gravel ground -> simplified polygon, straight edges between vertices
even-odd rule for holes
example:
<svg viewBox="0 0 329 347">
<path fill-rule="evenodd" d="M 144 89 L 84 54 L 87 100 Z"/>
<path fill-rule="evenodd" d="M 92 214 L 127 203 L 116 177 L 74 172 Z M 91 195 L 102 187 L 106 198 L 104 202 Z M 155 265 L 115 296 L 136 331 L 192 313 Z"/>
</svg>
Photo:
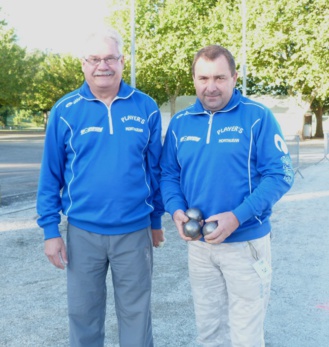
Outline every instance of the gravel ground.
<svg viewBox="0 0 329 347">
<path fill-rule="evenodd" d="M 328 211 L 329 207 L 329 160 L 323 160 L 319 164 L 309 166 L 302 171 L 304 178 L 297 174 L 294 187 L 275 207 L 272 219 L 274 237 L 272 243 L 273 267 L 273 279 L 272 294 L 266 321 L 266 347 L 327 347 L 329 342 L 329 255 L 328 251 L 329 237 L 328 229 L 329 223 Z M 0 347 L 68 347 L 68 324 L 66 304 L 66 273 L 51 266 L 43 253 L 43 234 L 36 224 L 35 201 L 27 197 L 0 208 L 0 242 L 2 254 L 0 264 Z M 153 314 L 153 327 L 156 347 L 197 347 L 195 340 L 196 336 L 193 307 L 187 269 L 187 254 L 185 241 L 180 240 L 170 217 L 166 214 L 163 219 L 167 241 L 163 249 L 154 249 Z M 106 347 L 116 347 L 118 344 L 110 278 L 108 278 L 109 286 L 106 328 Z M 61 227 L 65 234 L 65 220 Z"/>
</svg>

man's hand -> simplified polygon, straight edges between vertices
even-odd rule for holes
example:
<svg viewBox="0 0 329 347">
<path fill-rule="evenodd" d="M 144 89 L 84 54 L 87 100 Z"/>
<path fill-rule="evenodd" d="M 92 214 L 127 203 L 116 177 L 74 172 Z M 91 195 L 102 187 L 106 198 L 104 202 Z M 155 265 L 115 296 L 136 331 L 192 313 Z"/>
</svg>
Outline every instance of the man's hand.
<svg viewBox="0 0 329 347">
<path fill-rule="evenodd" d="M 218 227 L 211 233 L 209 235 L 205 236 L 205 241 L 212 244 L 217 244 L 221 243 L 236 230 L 239 226 L 239 222 L 236 217 L 232 212 L 223 212 L 225 213 L 220 213 L 209 217 L 209 218 L 205 220 L 206 224 L 208 222 L 216 221 L 218 223 Z"/>
<path fill-rule="evenodd" d="M 189 221 L 189 219 L 183 210 L 176 210 L 173 215 L 173 219 L 180 236 L 183 240 L 188 241 L 194 241 L 201 238 L 203 236 L 201 235 L 197 239 L 193 239 L 190 237 L 185 236 L 183 229 L 184 224 Z"/>
<path fill-rule="evenodd" d="M 152 233 L 153 247 L 157 247 L 161 246 L 161 243 L 165 241 L 164 234 L 164 230 L 162 229 L 151 229 Z"/>
<path fill-rule="evenodd" d="M 65 269 L 65 265 L 68 263 L 66 249 L 63 239 L 60 237 L 56 237 L 58 238 L 54 238 L 46 240 L 45 243 L 44 253 L 48 258 L 51 263 L 58 268 L 63 269 Z"/>
</svg>

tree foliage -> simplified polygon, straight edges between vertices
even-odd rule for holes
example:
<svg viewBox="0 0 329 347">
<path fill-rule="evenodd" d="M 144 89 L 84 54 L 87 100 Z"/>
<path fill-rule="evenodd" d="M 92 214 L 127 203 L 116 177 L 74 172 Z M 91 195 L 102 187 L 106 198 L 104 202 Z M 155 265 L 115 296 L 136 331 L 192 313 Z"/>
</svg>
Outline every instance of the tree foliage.
<svg viewBox="0 0 329 347">
<path fill-rule="evenodd" d="M 82 73 L 80 60 L 69 55 L 47 54 L 41 63 L 32 85 L 29 91 L 28 102 L 29 107 L 37 111 L 49 111 L 55 102 L 65 94 L 79 87 L 82 83 L 84 78 Z"/>
<path fill-rule="evenodd" d="M 205 45 L 216 42 L 224 44 L 229 42 L 229 38 L 236 36 L 236 15 L 237 6 L 234 1 L 208 1 L 202 0 L 198 1 L 184 0 L 178 2 L 174 0 L 159 1 L 153 0 L 136 0 L 136 25 L 136 73 L 137 87 L 154 97 L 159 104 L 170 100 L 173 106 L 178 95 L 194 94 L 191 72 L 191 65 L 195 52 Z M 117 27 L 124 36 L 126 40 L 130 42 L 130 24 L 127 9 L 124 13 L 125 19 L 120 22 L 121 29 Z M 118 25 L 118 21 L 112 16 L 108 21 L 114 25 Z M 172 107 L 172 114 L 175 108 Z"/>
<path fill-rule="evenodd" d="M 306 109 L 311 106 L 320 123 L 323 114 L 328 108 L 329 90 L 329 76 L 326 72 L 329 64 L 329 31 L 326 26 L 329 21 L 329 8 L 326 0 L 284 0 L 280 1 L 264 0 L 246 1 L 247 7 L 247 49 L 248 93 L 275 94 L 292 95 L 304 102 Z M 194 55 L 199 49 L 207 45 L 217 43 L 229 49 L 235 57 L 239 70 L 242 60 L 242 0 L 182 0 L 178 2 L 174 0 L 135 0 L 135 66 L 137 87 L 152 96 L 160 104 L 170 100 L 173 114 L 176 96 L 194 94 L 191 72 L 191 66 Z M 6 28 L 6 22 L 0 22 L 0 61 L 2 68 L 0 74 L 0 106 L 27 108 L 45 112 L 50 109 L 56 100 L 67 92 L 78 87 L 83 79 L 79 61 L 71 57 L 42 53 L 27 54 L 25 50 L 17 45 L 14 30 Z M 110 0 L 107 21 L 123 35 L 125 42 L 125 62 L 124 79 L 129 83 L 131 64 L 131 0 Z M 321 136 L 321 126 L 317 126 L 317 135 Z"/>
<path fill-rule="evenodd" d="M 25 68 L 28 61 L 25 50 L 16 44 L 16 37 L 14 29 L 10 29 L 5 21 L 0 21 L 0 67 L 1 65 L 0 74 L 0 125 L 7 125 L 7 119 L 11 114 L 13 108 L 21 106 L 22 96 L 28 85 L 29 75 L 29 71 Z"/>
<path fill-rule="evenodd" d="M 40 63 L 38 71 L 26 94 L 25 107 L 35 111 L 35 113 L 44 118 L 44 125 L 46 126 L 48 114 L 55 102 L 67 93 L 79 87 L 83 83 L 84 77 L 81 68 L 81 64 L 80 60 L 70 55 L 47 54 L 41 63 Z"/>
<path fill-rule="evenodd" d="M 19 105 L 20 97 L 20 93 L 24 88 L 25 80 L 20 77 L 24 76 L 25 70 L 24 59 L 26 54 L 24 49 L 23 49 L 16 44 L 16 37 L 14 33 L 14 29 L 8 29 L 7 25 L 4 21 L 0 21 L 0 63 L 1 67 L 0 74 L 0 106 L 14 106 Z"/>
<path fill-rule="evenodd" d="M 248 48 L 249 70 L 252 77 L 258 81 L 258 86 L 281 90 L 305 102 L 305 112 L 310 107 L 323 103 L 329 97 L 329 76 L 325 74 L 329 61 L 329 32 L 326 28 L 329 20 L 329 8 L 326 0 L 288 0 L 276 1 L 266 0 L 258 1 L 250 2 L 248 22 Z"/>
<path fill-rule="evenodd" d="M 79 60 L 68 55 L 62 56 L 38 51 L 28 52 L 16 43 L 16 37 L 14 29 L 8 27 L 6 21 L 0 21 L 0 62 L 1 66 L 0 75 L 0 115 L 2 109 L 2 123 L 6 126 L 6 118 L 16 110 L 21 109 L 30 110 L 38 114 L 41 112 L 48 112 L 56 101 L 66 93 L 78 87 L 83 82 L 83 75 L 81 69 L 81 64 Z"/>
</svg>

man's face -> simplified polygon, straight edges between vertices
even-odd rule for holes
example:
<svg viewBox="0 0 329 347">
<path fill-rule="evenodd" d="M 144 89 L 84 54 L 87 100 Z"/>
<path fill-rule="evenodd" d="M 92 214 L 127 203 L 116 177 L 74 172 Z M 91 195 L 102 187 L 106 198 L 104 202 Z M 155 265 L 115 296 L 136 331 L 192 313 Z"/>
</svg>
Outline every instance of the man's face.
<svg viewBox="0 0 329 347">
<path fill-rule="evenodd" d="M 228 62 L 224 56 L 221 56 L 212 61 L 206 59 L 202 57 L 198 59 L 195 65 L 193 80 L 197 96 L 205 109 L 214 112 L 223 109 L 228 103 L 232 95 L 234 87 L 235 87 L 237 78 L 237 72 L 232 77 Z"/>
<path fill-rule="evenodd" d="M 85 78 L 90 88 L 95 95 L 102 93 L 117 91 L 121 82 L 124 63 L 124 58 L 120 54 L 117 46 L 114 40 L 111 39 L 105 42 L 105 41 L 96 47 L 92 48 L 90 54 L 82 59 L 82 70 L 85 76 Z M 102 59 L 98 65 L 93 65 L 93 63 L 97 61 L 97 59 Z M 106 63 L 106 59 L 110 62 Z M 116 58 L 114 59 L 108 59 L 110 58 Z"/>
</svg>

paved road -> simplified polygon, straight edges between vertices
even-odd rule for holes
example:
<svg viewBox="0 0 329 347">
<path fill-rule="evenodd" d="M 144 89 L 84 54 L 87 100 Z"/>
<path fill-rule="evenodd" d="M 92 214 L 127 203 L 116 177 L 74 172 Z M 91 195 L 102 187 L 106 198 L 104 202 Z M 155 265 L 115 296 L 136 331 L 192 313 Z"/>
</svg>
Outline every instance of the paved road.
<svg viewBox="0 0 329 347">
<path fill-rule="evenodd" d="M 2 206 L 10 204 L 16 200 L 33 197 L 36 193 L 44 140 L 44 133 L 8 133 L 4 134 L 0 132 L 0 194 Z"/>
</svg>

